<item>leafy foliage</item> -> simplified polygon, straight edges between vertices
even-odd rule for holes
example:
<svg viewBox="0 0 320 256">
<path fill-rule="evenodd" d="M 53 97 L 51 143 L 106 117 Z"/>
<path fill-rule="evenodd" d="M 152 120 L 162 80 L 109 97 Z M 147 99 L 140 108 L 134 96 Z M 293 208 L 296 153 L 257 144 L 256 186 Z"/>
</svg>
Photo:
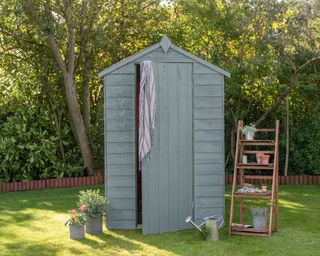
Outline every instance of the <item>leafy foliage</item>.
<svg viewBox="0 0 320 256">
<path fill-rule="evenodd" d="M 79 191 L 79 200 L 77 204 L 79 208 L 83 205 L 87 205 L 86 215 L 91 218 L 99 217 L 104 215 L 106 211 L 107 203 L 107 201 L 105 197 L 101 195 L 99 190 L 87 190 L 83 191 Z"/>
<path fill-rule="evenodd" d="M 59 149 L 57 146 L 57 138 L 52 131 L 46 129 L 51 121 L 51 117 L 49 112 L 45 111 L 38 113 L 36 109 L 31 109 L 27 112 L 8 116 L 0 126 L 0 157 L 1 161 L 0 170 L 0 177 L 3 181 L 8 182 L 28 180 L 54 178 L 66 176 L 77 176 L 83 174 L 83 168 L 74 160 L 78 161 L 79 157 L 77 152 L 68 151 L 66 155 L 66 164 L 59 159 Z M 69 142 L 67 140 L 62 142 L 67 146 Z M 64 130 L 67 136 L 69 130 Z"/>
<path fill-rule="evenodd" d="M 78 212 L 78 211 L 74 209 L 70 211 L 70 215 L 66 222 L 65 221 L 65 226 L 70 225 L 75 225 L 82 226 L 86 225 L 87 221 L 87 217 L 85 213 L 82 211 Z"/>
<path fill-rule="evenodd" d="M 102 169 L 104 161 L 103 128 L 103 84 L 96 74 L 104 68 L 125 58 L 157 41 L 165 34 L 177 45 L 206 60 L 228 70 L 232 77 L 225 81 L 225 129 L 226 169 L 231 170 L 234 156 L 236 121 L 243 118 L 246 123 L 256 122 L 268 111 L 261 126 L 272 126 L 275 118 L 281 120 L 280 173 L 283 168 L 285 155 L 285 130 L 283 125 L 286 111 L 282 101 L 290 95 L 290 145 L 289 174 L 319 174 L 319 105 L 320 89 L 319 60 L 309 61 L 320 56 L 320 6 L 318 0 L 304 1 L 297 0 L 267 1 L 198 0 L 194 1 L 185 0 L 107 1 L 100 0 L 94 1 L 68 1 L 34 1 L 2 0 L 0 7 L 0 181 L 13 181 L 79 175 L 85 175 L 84 165 L 72 124 L 64 90 L 64 80 L 59 67 L 45 41 L 50 35 L 57 41 L 63 58 L 68 58 L 68 25 L 65 14 L 71 7 L 75 36 L 75 59 L 74 76 L 75 90 L 91 145 L 96 169 Z M 40 27 L 30 16 L 30 7 L 34 8 Z"/>
</svg>

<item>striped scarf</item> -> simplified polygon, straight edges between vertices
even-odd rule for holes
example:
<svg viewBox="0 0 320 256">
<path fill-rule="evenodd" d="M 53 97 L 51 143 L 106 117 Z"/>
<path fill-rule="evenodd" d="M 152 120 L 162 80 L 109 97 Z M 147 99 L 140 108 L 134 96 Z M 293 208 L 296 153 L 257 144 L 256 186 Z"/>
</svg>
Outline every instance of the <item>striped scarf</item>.
<svg viewBox="0 0 320 256">
<path fill-rule="evenodd" d="M 152 61 L 144 61 L 143 66 L 142 75 L 140 85 L 139 106 L 139 161 L 143 160 L 146 155 L 150 152 L 152 144 L 152 134 L 155 127 L 155 111 L 156 107 L 155 102 L 155 79 L 153 65 Z"/>
</svg>

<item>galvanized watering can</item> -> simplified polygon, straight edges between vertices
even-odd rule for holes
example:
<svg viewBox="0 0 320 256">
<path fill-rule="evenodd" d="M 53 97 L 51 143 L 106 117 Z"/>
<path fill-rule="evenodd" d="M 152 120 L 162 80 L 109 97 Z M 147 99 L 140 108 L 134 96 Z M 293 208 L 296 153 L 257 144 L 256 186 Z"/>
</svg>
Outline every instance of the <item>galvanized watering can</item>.
<svg viewBox="0 0 320 256">
<path fill-rule="evenodd" d="M 219 234 L 218 230 L 224 225 L 224 220 L 222 216 L 218 215 L 213 215 L 203 218 L 204 222 L 199 225 L 199 226 L 194 223 L 191 216 L 188 216 L 185 220 L 186 223 L 191 223 L 198 231 L 203 232 L 203 230 L 202 226 L 205 225 L 205 229 L 207 230 L 207 240 L 210 241 L 214 241 L 219 240 Z"/>
</svg>

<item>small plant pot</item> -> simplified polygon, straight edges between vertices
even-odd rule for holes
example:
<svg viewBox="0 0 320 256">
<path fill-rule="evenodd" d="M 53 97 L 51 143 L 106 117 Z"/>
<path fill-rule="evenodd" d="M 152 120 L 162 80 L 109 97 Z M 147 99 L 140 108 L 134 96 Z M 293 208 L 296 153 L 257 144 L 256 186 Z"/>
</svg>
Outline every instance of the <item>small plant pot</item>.
<svg viewBox="0 0 320 256">
<path fill-rule="evenodd" d="M 262 184 L 261 187 L 262 192 L 267 192 L 267 185 L 266 184 Z"/>
<path fill-rule="evenodd" d="M 261 164 L 266 165 L 270 164 L 269 163 L 270 155 L 262 155 L 261 158 Z"/>
<path fill-rule="evenodd" d="M 261 164 L 261 158 L 263 155 L 263 153 L 259 152 L 257 152 L 256 155 L 256 159 L 258 164 Z"/>
<path fill-rule="evenodd" d="M 267 209 L 265 208 L 251 208 L 251 210 L 253 221 L 253 228 L 256 230 L 265 230 L 267 226 L 266 215 L 267 217 Z"/>
<path fill-rule="evenodd" d="M 245 133 L 245 139 L 250 141 L 253 140 L 254 140 L 254 138 L 255 132 L 253 131 L 249 131 Z"/>
<path fill-rule="evenodd" d="M 246 164 L 248 161 L 247 155 L 243 155 L 242 158 L 242 163 Z"/>
<path fill-rule="evenodd" d="M 80 225 L 69 225 L 70 235 L 70 239 L 74 240 L 78 240 L 84 238 L 85 236 L 85 230 L 84 226 Z"/>
<path fill-rule="evenodd" d="M 86 228 L 86 233 L 94 235 L 102 234 L 102 216 L 94 218 L 88 218 Z"/>
</svg>

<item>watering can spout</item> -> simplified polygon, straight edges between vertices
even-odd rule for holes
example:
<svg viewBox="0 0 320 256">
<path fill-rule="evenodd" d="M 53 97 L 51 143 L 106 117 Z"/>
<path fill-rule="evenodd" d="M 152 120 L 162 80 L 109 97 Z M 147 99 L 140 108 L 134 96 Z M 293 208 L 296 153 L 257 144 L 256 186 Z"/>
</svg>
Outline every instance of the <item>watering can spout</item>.
<svg viewBox="0 0 320 256">
<path fill-rule="evenodd" d="M 201 231 L 201 230 L 200 226 L 196 225 L 192 220 L 192 217 L 190 216 L 188 216 L 185 220 L 186 223 L 191 223 L 197 230 Z"/>
</svg>

